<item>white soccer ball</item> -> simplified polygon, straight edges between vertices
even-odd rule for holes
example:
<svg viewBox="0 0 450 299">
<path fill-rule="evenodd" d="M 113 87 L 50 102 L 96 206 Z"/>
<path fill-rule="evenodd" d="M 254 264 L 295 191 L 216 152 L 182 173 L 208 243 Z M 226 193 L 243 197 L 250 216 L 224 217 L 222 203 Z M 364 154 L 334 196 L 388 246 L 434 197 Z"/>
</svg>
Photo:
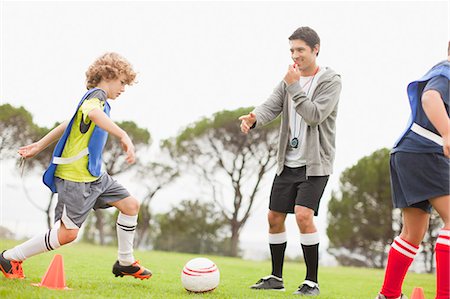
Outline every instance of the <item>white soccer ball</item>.
<svg viewBox="0 0 450 299">
<path fill-rule="evenodd" d="M 181 273 L 181 278 L 182 284 L 185 289 L 190 292 L 202 293 L 212 291 L 218 286 L 220 279 L 220 273 L 218 268 L 215 263 L 210 260 L 206 258 L 194 258 L 187 262 L 183 269 Z"/>
</svg>

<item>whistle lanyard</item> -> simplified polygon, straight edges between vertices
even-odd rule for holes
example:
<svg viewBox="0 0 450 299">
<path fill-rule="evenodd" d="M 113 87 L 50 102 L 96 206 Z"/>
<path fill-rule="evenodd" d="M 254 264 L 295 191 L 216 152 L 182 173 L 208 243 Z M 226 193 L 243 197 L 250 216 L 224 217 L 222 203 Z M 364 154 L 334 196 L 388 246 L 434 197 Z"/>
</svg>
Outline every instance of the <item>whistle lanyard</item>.
<svg viewBox="0 0 450 299">
<path fill-rule="evenodd" d="M 297 148 L 299 143 L 298 139 L 301 130 L 299 128 L 298 136 L 296 136 L 297 134 L 296 129 L 297 131 L 297 113 L 294 107 L 292 106 L 293 115 L 294 121 L 294 131 L 292 135 L 293 137 L 290 143 L 292 148 Z M 308 89 L 306 93 L 306 97 L 310 95 L 310 91 L 314 81 L 315 77 L 319 70 L 319 68 L 318 66 L 312 77 L 302 86 L 300 85 L 303 91 L 308 84 L 309 84 Z"/>
</svg>

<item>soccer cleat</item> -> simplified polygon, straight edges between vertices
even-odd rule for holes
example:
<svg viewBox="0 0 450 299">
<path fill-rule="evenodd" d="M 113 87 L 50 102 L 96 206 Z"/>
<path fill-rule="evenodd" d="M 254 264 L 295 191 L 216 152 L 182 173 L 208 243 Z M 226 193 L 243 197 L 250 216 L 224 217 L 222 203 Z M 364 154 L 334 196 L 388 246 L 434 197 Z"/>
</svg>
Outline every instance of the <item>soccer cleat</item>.
<svg viewBox="0 0 450 299">
<path fill-rule="evenodd" d="M 116 277 L 120 276 L 121 277 L 128 275 L 137 278 L 142 279 L 140 280 L 148 279 L 152 276 L 152 272 L 139 264 L 139 261 L 135 261 L 132 265 L 128 266 L 123 266 L 119 264 L 119 261 L 115 261 L 117 262 L 113 265 L 113 267 L 112 271 L 115 276 Z"/>
<path fill-rule="evenodd" d="M 254 285 L 250 286 L 251 289 L 266 290 L 286 291 L 285 290 L 282 278 L 277 277 L 273 275 L 269 275 L 269 276 L 264 277 L 257 281 Z"/>
<path fill-rule="evenodd" d="M 380 293 L 379 293 L 375 299 L 408 299 L 407 296 L 406 296 L 403 294 L 401 294 L 401 296 L 397 298 L 388 298 L 384 295 Z"/>
<path fill-rule="evenodd" d="M 3 254 L 6 250 L 0 254 L 0 269 L 3 274 L 6 278 L 13 279 L 23 279 L 25 278 L 22 267 L 22 261 L 18 262 L 19 261 L 11 261 L 4 258 Z"/>
<path fill-rule="evenodd" d="M 293 294 L 303 296 L 317 296 L 320 294 L 320 290 L 319 289 L 318 284 L 311 281 L 304 281 Z"/>
</svg>

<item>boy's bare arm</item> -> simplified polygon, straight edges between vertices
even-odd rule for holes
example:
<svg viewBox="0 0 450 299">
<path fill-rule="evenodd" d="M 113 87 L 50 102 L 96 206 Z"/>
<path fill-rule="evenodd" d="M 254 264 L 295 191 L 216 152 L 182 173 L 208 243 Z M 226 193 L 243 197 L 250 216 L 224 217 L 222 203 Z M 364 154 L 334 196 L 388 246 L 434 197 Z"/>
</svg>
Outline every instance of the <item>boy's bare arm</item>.
<svg viewBox="0 0 450 299">
<path fill-rule="evenodd" d="M 126 161 L 130 164 L 135 162 L 135 157 L 134 146 L 132 142 L 127 133 L 116 124 L 99 108 L 95 108 L 88 113 L 88 117 L 98 126 L 119 139 L 123 148 L 127 155 Z"/>
<path fill-rule="evenodd" d="M 46 148 L 51 144 L 60 138 L 64 132 L 69 122 L 70 121 L 66 120 L 52 130 L 42 138 L 38 141 L 28 145 L 19 148 L 18 153 L 24 158 L 32 158 Z"/>
<path fill-rule="evenodd" d="M 444 155 L 450 158 L 450 119 L 448 116 L 442 99 L 440 93 L 434 90 L 427 90 L 422 96 L 422 106 L 428 118 L 441 135 L 443 139 L 443 145 Z"/>
</svg>

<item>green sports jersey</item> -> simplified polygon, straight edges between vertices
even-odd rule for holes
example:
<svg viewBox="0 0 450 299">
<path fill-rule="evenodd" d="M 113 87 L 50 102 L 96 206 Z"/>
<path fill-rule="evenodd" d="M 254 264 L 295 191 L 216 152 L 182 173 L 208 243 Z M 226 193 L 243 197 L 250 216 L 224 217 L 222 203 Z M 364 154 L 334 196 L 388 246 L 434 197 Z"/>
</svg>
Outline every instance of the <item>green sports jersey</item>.
<svg viewBox="0 0 450 299">
<path fill-rule="evenodd" d="M 84 149 L 88 147 L 89 141 L 96 125 L 88 118 L 88 113 L 94 109 L 99 108 L 103 111 L 106 99 L 106 95 L 103 90 L 99 90 L 92 93 L 83 103 L 78 110 L 69 135 L 64 147 L 61 157 L 64 158 L 74 157 Z M 91 182 L 97 180 L 99 177 L 92 176 L 88 169 L 88 157 L 87 155 L 69 164 L 58 164 L 54 175 L 59 178 L 76 182 Z"/>
</svg>

